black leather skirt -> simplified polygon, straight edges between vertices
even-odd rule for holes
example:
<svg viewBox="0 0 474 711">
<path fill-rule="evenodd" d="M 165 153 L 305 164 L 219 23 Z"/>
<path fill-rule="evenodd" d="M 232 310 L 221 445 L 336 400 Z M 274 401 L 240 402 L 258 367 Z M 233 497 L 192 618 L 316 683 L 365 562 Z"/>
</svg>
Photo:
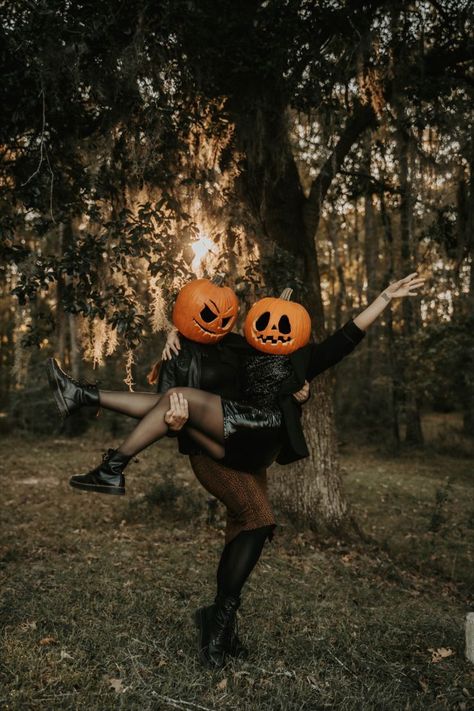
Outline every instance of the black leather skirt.
<svg viewBox="0 0 474 711">
<path fill-rule="evenodd" d="M 267 467 L 274 462 L 282 446 L 282 414 L 279 408 L 260 408 L 230 400 L 222 399 L 224 424 L 225 457 L 221 462 L 230 467 L 251 471 Z"/>
</svg>

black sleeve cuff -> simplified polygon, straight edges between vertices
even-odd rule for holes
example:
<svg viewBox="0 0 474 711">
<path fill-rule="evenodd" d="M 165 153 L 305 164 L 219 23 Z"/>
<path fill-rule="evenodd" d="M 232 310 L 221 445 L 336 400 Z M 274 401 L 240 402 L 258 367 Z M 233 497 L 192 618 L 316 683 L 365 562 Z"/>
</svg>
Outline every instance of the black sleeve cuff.
<svg viewBox="0 0 474 711">
<path fill-rule="evenodd" d="M 168 430 L 166 434 L 169 437 L 177 437 L 179 433 L 179 431 L 173 431 L 168 428 Z"/>
<path fill-rule="evenodd" d="M 343 325 L 341 330 L 345 337 L 355 345 L 359 343 L 363 339 L 367 332 L 363 330 L 356 325 L 352 319 L 351 319 Z"/>
</svg>

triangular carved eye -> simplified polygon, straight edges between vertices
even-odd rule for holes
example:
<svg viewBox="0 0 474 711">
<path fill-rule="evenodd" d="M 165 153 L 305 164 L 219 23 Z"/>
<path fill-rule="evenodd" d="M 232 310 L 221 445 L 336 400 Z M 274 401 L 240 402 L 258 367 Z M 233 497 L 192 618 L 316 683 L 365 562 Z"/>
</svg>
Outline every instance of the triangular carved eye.
<svg viewBox="0 0 474 711">
<path fill-rule="evenodd" d="M 270 313 L 271 312 L 267 311 L 260 315 L 255 324 L 255 328 L 260 331 L 264 330 L 268 325 L 270 318 Z"/>
<path fill-rule="evenodd" d="M 204 322 L 209 323 L 213 321 L 217 318 L 217 314 L 213 313 L 213 312 L 207 305 L 201 310 L 200 315 Z"/>
<path fill-rule="evenodd" d="M 291 325 L 288 316 L 284 315 L 280 318 L 279 323 L 279 325 L 278 323 L 280 333 L 285 334 L 289 334 L 291 331 Z"/>
<path fill-rule="evenodd" d="M 225 328 L 227 324 L 228 324 L 232 317 L 225 317 L 223 318 L 222 319 L 222 328 Z"/>
</svg>

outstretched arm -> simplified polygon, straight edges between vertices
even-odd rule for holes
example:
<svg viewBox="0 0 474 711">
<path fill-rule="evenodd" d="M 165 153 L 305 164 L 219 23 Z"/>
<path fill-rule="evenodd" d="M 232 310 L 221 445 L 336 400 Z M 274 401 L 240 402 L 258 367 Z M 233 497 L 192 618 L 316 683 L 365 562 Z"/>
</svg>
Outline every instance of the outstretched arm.
<svg viewBox="0 0 474 711">
<path fill-rule="evenodd" d="M 338 363 L 343 358 L 354 350 L 356 346 L 366 335 L 365 331 L 358 327 L 351 318 L 339 329 L 319 343 L 315 343 L 311 344 L 311 352 L 306 374 L 306 380 L 310 381 L 319 374 Z"/>
<path fill-rule="evenodd" d="M 391 284 L 364 310 L 354 318 L 349 320 L 333 334 L 320 343 L 312 344 L 311 354 L 306 376 L 307 381 L 311 381 L 315 376 L 336 364 L 353 350 L 366 334 L 366 329 L 380 314 L 390 301 L 394 298 L 417 295 L 416 289 L 424 283 L 424 278 L 418 277 L 416 272 L 402 279 Z"/>
<path fill-rule="evenodd" d="M 410 274 L 406 277 L 392 283 L 382 291 L 380 295 L 364 310 L 352 320 L 360 329 L 365 330 L 382 312 L 390 301 L 394 298 L 419 295 L 417 289 L 424 284 L 425 278 L 417 276 L 419 272 L 415 272 Z"/>
</svg>

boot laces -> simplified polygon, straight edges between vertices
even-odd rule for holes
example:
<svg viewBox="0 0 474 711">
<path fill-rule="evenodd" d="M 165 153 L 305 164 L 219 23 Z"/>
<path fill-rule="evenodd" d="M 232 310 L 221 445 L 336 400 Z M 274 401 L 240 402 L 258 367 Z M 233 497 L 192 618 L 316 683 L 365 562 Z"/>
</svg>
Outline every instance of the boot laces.
<svg viewBox="0 0 474 711">
<path fill-rule="evenodd" d="M 216 616 L 216 622 L 217 630 L 215 635 L 215 639 L 218 645 L 224 645 L 231 640 L 233 631 L 236 624 L 236 611 L 223 610 L 219 610 Z"/>
<path fill-rule="evenodd" d="M 102 458 L 102 462 L 104 463 L 108 462 L 115 452 L 115 450 L 108 450 L 107 452 L 103 453 Z"/>
<path fill-rule="evenodd" d="M 70 375 L 66 374 L 69 380 L 77 387 L 81 388 L 86 387 L 97 386 L 99 385 L 101 381 L 99 380 L 92 382 L 86 379 L 82 380 L 77 380 L 79 379 L 74 378 Z"/>
</svg>

